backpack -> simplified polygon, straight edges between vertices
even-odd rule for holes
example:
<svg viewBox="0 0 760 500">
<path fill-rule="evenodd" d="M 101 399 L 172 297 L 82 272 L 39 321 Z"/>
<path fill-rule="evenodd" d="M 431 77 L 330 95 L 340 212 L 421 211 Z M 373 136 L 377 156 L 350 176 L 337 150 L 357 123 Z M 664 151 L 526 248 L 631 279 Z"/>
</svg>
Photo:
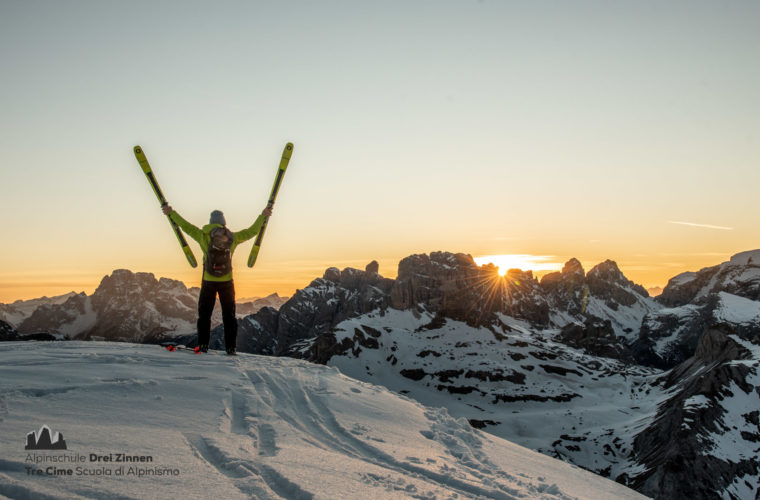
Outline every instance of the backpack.
<svg viewBox="0 0 760 500">
<path fill-rule="evenodd" d="M 220 277 L 232 272 L 231 251 L 231 247 L 234 240 L 234 235 L 230 230 L 225 227 L 215 227 L 210 232 L 210 240 L 206 255 L 204 266 L 206 271 L 214 277 Z"/>
</svg>

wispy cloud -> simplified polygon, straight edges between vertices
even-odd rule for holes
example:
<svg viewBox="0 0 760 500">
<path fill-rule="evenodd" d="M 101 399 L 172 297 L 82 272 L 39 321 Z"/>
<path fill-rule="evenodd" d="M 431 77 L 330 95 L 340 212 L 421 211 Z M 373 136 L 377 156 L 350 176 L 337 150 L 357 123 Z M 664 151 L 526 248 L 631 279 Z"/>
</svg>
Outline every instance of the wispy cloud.
<svg viewBox="0 0 760 500">
<path fill-rule="evenodd" d="M 668 221 L 668 223 L 688 226 L 693 227 L 721 230 L 732 230 L 735 228 L 731 227 L 720 226 L 705 224 L 695 223 L 691 222 L 677 221 Z"/>
</svg>

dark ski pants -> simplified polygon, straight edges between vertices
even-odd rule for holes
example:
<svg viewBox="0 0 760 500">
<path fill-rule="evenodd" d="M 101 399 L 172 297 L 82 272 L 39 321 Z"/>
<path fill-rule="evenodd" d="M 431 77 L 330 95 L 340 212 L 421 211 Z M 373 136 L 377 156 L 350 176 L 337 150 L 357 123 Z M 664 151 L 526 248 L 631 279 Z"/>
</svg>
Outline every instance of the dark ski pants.
<svg viewBox="0 0 760 500">
<path fill-rule="evenodd" d="M 225 339 L 225 347 L 228 349 L 236 347 L 237 331 L 237 322 L 235 312 L 235 295 L 234 284 L 232 280 L 224 282 L 216 282 L 203 280 L 199 296 L 197 329 L 198 333 L 198 344 L 209 344 L 211 316 L 214 309 L 217 293 L 221 304 Z"/>
</svg>

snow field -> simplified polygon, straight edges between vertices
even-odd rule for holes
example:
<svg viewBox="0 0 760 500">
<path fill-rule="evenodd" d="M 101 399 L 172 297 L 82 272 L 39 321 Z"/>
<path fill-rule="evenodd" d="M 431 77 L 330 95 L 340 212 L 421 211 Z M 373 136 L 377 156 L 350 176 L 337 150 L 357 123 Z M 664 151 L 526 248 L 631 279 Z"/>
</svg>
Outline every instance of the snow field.
<svg viewBox="0 0 760 500">
<path fill-rule="evenodd" d="M 451 417 L 446 410 L 426 407 L 383 388 L 349 378 L 335 369 L 290 359 L 242 355 L 231 357 L 215 353 L 196 355 L 188 351 L 167 352 L 155 346 L 93 342 L 11 342 L 4 345 L 0 357 L 0 494 L 10 498 L 177 498 L 222 498 L 548 498 L 642 498 L 636 492 L 590 473 L 471 428 L 465 420 Z M 97 474 L 98 469 L 115 471 L 121 464 L 87 462 L 80 465 L 93 474 L 65 476 L 27 474 L 29 453 L 44 455 L 65 453 L 85 456 L 117 454 L 151 456 L 153 463 L 123 464 L 128 467 L 175 470 L 177 474 L 130 476 Z M 63 436 L 69 448 L 65 451 L 24 451 L 26 434 L 45 424 Z"/>
</svg>

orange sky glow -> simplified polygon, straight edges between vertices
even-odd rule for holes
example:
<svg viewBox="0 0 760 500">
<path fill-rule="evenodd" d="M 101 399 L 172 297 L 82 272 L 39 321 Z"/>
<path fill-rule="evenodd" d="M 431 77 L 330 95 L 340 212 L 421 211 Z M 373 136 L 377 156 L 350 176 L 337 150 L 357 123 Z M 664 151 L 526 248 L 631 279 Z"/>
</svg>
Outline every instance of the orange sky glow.
<svg viewBox="0 0 760 500">
<path fill-rule="evenodd" d="M 721 263 L 736 253 L 760 247 L 757 187 L 760 183 L 760 39 L 758 2 L 464 2 L 457 0 L 413 2 L 271 2 L 183 3 L 171 1 L 141 3 L 139 24 L 130 2 L 0 2 L 0 63 L 4 73 L 0 98 L 0 206 L 8 235 L 0 246 L 0 303 L 83 290 L 91 294 L 104 276 L 117 269 L 148 272 L 198 287 L 202 273 L 189 267 L 132 150 L 135 145 L 143 147 L 168 202 L 187 220 L 202 227 L 213 209 L 223 210 L 233 232 L 248 227 L 265 206 L 285 142 L 296 145 L 255 268 L 244 265 L 252 242 L 241 245 L 233 260 L 237 296 L 291 295 L 332 266 L 360 268 L 376 259 L 384 276 L 395 277 L 399 260 L 411 254 L 449 251 L 498 260 L 500 268 L 530 268 L 538 275 L 557 269 L 574 256 L 588 269 L 607 259 L 615 260 L 628 278 L 646 287 L 664 286 L 671 276 Z M 196 243 L 189 242 L 197 259 L 202 255 Z"/>
</svg>

